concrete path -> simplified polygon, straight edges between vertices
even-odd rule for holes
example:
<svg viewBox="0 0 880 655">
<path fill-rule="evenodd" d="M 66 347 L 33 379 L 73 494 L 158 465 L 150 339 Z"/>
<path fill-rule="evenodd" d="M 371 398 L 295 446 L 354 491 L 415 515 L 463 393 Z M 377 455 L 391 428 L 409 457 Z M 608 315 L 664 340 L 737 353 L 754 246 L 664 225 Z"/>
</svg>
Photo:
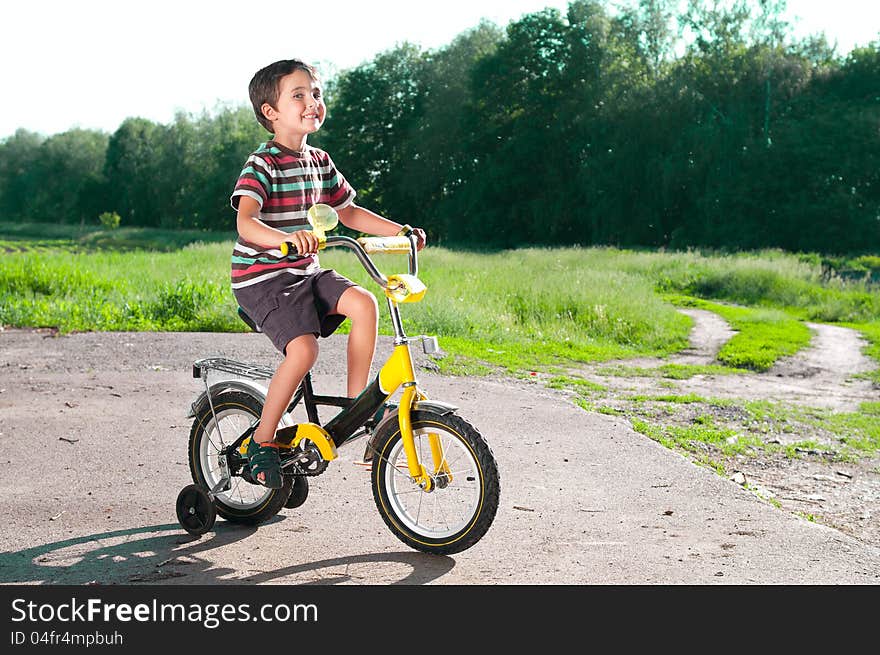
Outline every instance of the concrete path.
<svg viewBox="0 0 880 655">
<path fill-rule="evenodd" d="M 307 503 L 254 530 L 218 521 L 213 532 L 194 541 L 176 524 L 175 502 L 178 491 L 190 481 L 186 453 L 190 422 L 185 416 L 201 385 L 191 377 L 191 362 L 197 358 L 219 354 L 273 366 L 278 360 L 264 336 L 252 334 L 91 333 L 60 336 L 10 329 L 0 333 L 0 510 L 5 518 L 0 540 L 0 582 L 36 584 L 226 584 L 657 584 L 877 584 L 880 579 L 880 549 L 775 508 L 747 491 L 633 431 L 624 419 L 585 412 L 558 393 L 533 383 L 491 378 L 446 378 L 421 368 L 419 381 L 430 397 L 460 405 L 460 414 L 479 428 L 494 449 L 502 475 L 501 506 L 489 534 L 472 549 L 451 557 L 428 556 L 408 549 L 387 530 L 373 504 L 368 475 L 353 462 L 363 453 L 360 441 L 340 449 L 341 458 L 313 483 Z M 317 387 L 326 393 L 342 393 L 345 336 L 321 341 L 321 356 L 314 372 Z M 390 342 L 383 338 L 377 360 L 390 350 Z"/>
</svg>

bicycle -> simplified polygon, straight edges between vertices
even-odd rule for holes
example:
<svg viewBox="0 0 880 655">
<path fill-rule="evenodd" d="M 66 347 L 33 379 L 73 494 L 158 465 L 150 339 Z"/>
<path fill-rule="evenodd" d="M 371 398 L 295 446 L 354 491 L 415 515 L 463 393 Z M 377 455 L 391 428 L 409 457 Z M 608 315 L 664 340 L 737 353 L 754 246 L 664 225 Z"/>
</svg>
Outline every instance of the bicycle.
<svg viewBox="0 0 880 655">
<path fill-rule="evenodd" d="M 177 517 L 184 530 L 197 537 L 212 529 L 217 514 L 232 522 L 254 524 L 265 522 L 283 508 L 297 508 L 307 500 L 310 478 L 320 475 L 337 456 L 338 448 L 361 437 L 368 437 L 363 460 L 371 459 L 371 486 L 375 504 L 386 525 L 397 538 L 416 550 L 436 554 L 455 554 L 475 545 L 490 528 L 498 507 L 500 488 L 499 470 L 491 448 L 477 429 L 456 413 L 457 406 L 429 399 L 417 384 L 409 344 L 420 339 L 425 354 L 438 354 L 437 337 L 405 336 L 398 305 L 421 301 L 427 288 L 418 278 L 418 257 L 415 236 L 351 238 L 324 234 L 337 225 L 337 213 L 327 205 L 314 205 L 307 216 L 321 248 L 341 246 L 353 250 L 370 277 L 384 290 L 394 333 L 394 350 L 371 382 L 355 399 L 315 394 L 310 373 L 305 375 L 279 424 L 275 440 L 279 442 L 283 484 L 278 490 L 265 487 L 252 478 L 244 452 L 258 424 L 267 389 L 260 382 L 271 378 L 274 370 L 222 357 L 200 359 L 193 364 L 193 376 L 203 380 L 205 389 L 192 404 L 189 417 L 194 419 L 189 439 L 189 465 L 193 480 L 177 497 Z M 370 258 L 373 253 L 409 254 L 408 274 L 384 276 Z M 380 420 L 375 419 L 380 409 L 402 387 L 400 402 Z M 338 407 L 338 414 L 322 425 L 318 407 Z M 291 413 L 303 402 L 308 421 L 295 423 Z M 226 373 L 227 377 L 208 385 L 211 372 Z M 260 330 L 239 307 L 239 313 L 253 330 Z"/>
</svg>

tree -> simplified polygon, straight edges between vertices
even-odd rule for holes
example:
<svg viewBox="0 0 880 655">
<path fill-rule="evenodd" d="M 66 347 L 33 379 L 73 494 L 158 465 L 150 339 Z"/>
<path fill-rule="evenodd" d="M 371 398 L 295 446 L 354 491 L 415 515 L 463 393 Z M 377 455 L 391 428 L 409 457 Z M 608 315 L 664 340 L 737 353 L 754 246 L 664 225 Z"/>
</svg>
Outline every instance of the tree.
<svg viewBox="0 0 880 655">
<path fill-rule="evenodd" d="M 451 44 L 427 55 L 424 69 L 423 96 L 423 111 L 417 120 L 412 136 L 416 155 L 399 176 L 400 182 L 409 188 L 417 190 L 418 206 L 412 208 L 412 216 L 427 228 L 429 236 L 434 242 L 442 242 L 452 235 L 460 236 L 464 227 L 456 209 L 450 203 L 455 194 L 474 179 L 476 172 L 470 144 L 478 127 L 473 118 L 473 97 L 470 79 L 472 70 L 479 61 L 494 52 L 502 37 L 502 30 L 492 23 L 483 21 L 475 27 L 457 36 Z"/>
<path fill-rule="evenodd" d="M 331 153 L 335 163 L 356 189 L 363 203 L 390 216 L 409 217 L 418 203 L 418 196 L 400 180 L 400 176 L 417 154 L 417 146 L 413 136 L 421 114 L 424 95 L 423 80 L 424 55 L 417 46 L 405 43 L 393 49 L 380 54 L 371 62 L 342 73 L 328 90 L 329 103 L 327 126 L 319 132 L 314 142 Z"/>
<path fill-rule="evenodd" d="M 105 191 L 102 170 L 109 137 L 101 131 L 75 129 L 47 138 L 40 146 L 34 172 L 41 182 L 30 203 L 34 218 L 59 223 L 93 223 L 97 220 L 98 208 L 107 201 L 103 196 Z"/>
<path fill-rule="evenodd" d="M 104 169 L 105 176 L 110 190 L 110 206 L 104 209 L 119 212 L 125 225 L 154 226 L 159 224 L 160 210 L 160 200 L 156 188 L 156 180 L 163 176 L 156 148 L 166 128 L 143 118 L 127 118 L 109 139 Z"/>
<path fill-rule="evenodd" d="M 20 128 L 11 136 L 0 142 L 0 217 L 4 220 L 34 220 L 32 213 L 32 202 L 41 185 L 36 166 L 39 159 L 39 148 L 44 139 L 41 135 Z"/>
</svg>

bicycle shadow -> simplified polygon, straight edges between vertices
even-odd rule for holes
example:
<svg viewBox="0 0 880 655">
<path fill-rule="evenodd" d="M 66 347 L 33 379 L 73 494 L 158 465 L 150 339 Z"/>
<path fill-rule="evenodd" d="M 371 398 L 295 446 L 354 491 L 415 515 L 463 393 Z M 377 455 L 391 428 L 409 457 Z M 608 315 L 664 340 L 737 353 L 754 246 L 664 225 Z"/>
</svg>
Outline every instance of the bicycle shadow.
<svg viewBox="0 0 880 655">
<path fill-rule="evenodd" d="M 291 576 L 299 576 L 329 568 L 346 566 L 346 573 L 320 576 L 306 582 L 291 582 L 286 584 L 333 585 L 355 581 L 363 577 L 348 574 L 348 566 L 375 564 L 405 565 L 409 570 L 397 579 L 383 584 L 418 585 L 429 583 L 450 571 L 456 563 L 451 557 L 430 555 L 413 551 L 385 553 L 372 553 L 331 558 L 258 573 L 243 578 L 235 576 L 239 571 L 226 567 L 215 567 L 209 552 L 245 539 L 255 533 L 258 528 L 218 521 L 213 530 L 200 538 L 191 537 L 176 523 L 111 531 L 68 539 L 16 551 L 0 553 L 0 584 L 83 585 L 127 585 L 260 584 Z M 267 523 L 282 521 L 285 517 L 276 517 Z"/>
</svg>

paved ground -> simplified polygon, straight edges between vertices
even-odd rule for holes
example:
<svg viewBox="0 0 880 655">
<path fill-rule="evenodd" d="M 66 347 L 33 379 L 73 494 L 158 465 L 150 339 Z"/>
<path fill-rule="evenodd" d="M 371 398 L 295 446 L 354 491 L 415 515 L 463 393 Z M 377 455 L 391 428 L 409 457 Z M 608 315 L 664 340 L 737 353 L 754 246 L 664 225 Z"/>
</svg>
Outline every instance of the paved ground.
<svg viewBox="0 0 880 655">
<path fill-rule="evenodd" d="M 367 473 L 352 463 L 363 452 L 360 441 L 340 449 L 341 458 L 313 483 L 308 503 L 256 529 L 235 526 L 218 519 L 214 532 L 194 541 L 176 524 L 174 505 L 178 490 L 190 482 L 186 461 L 187 409 L 201 388 L 190 372 L 193 359 L 218 354 L 269 365 L 278 361 L 264 336 L 252 334 L 95 333 L 60 336 L 10 329 L 0 333 L 0 510 L 5 518 L 0 540 L 0 582 L 36 584 L 196 584 L 200 583 L 307 584 L 747 584 L 751 583 L 876 584 L 880 581 L 880 549 L 773 507 L 753 494 L 634 432 L 623 418 L 584 412 L 560 394 L 536 384 L 502 379 L 446 378 L 421 369 L 420 382 L 430 397 L 456 403 L 493 446 L 502 474 L 501 505 L 494 524 L 482 542 L 455 557 L 428 556 L 408 549 L 387 530 L 373 504 Z M 345 336 L 322 341 L 322 353 L 314 373 L 317 386 L 327 393 L 341 393 Z M 379 357 L 388 352 L 389 342 L 382 340 Z"/>
</svg>

